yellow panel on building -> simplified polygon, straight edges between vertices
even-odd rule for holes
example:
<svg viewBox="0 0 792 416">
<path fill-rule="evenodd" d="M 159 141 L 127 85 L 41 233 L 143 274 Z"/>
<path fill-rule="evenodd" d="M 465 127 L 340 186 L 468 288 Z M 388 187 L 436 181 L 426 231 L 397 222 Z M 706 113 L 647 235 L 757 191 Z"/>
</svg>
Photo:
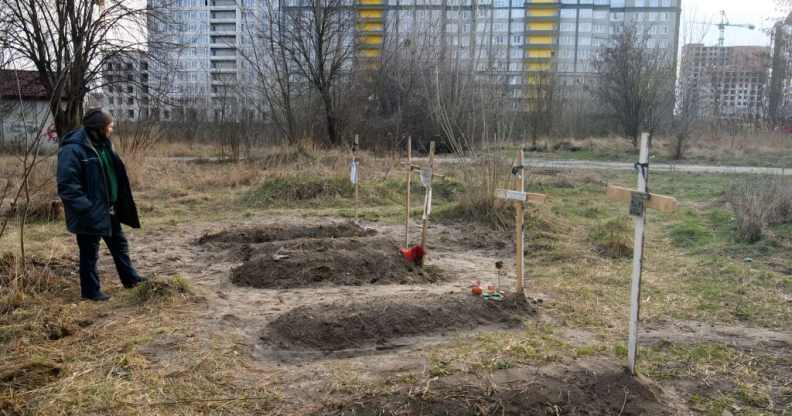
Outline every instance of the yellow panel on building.
<svg viewBox="0 0 792 416">
<path fill-rule="evenodd" d="M 541 45 L 551 45 L 555 42 L 552 36 L 529 36 L 528 39 L 528 43 L 532 45 L 536 44 Z"/>
<path fill-rule="evenodd" d="M 360 56 L 366 58 L 375 58 L 380 56 L 380 50 L 378 49 L 362 49 L 358 52 Z"/>
<path fill-rule="evenodd" d="M 528 57 L 531 58 L 548 58 L 548 59 L 553 57 L 553 53 L 552 50 L 548 49 L 532 49 L 528 50 Z"/>
<path fill-rule="evenodd" d="M 526 68 L 530 71 L 545 71 L 550 69 L 550 65 L 547 63 L 529 63 Z"/>
<path fill-rule="evenodd" d="M 373 19 L 381 19 L 383 16 L 383 10 L 360 10 L 358 15 L 362 18 Z"/>
<path fill-rule="evenodd" d="M 531 22 L 528 26 L 529 31 L 530 30 L 543 31 L 547 31 L 554 30 L 555 28 L 555 24 L 551 22 Z"/>
<path fill-rule="evenodd" d="M 368 23 L 358 24 L 357 26 L 357 30 L 362 31 L 380 31 L 384 30 L 384 24 L 380 22 L 366 22 Z"/>
<path fill-rule="evenodd" d="M 369 36 L 362 36 L 359 41 L 363 44 L 370 45 L 381 45 L 383 40 L 382 36 L 371 35 Z"/>
<path fill-rule="evenodd" d="M 545 9 L 532 9 L 528 10 L 528 16 L 533 17 L 553 17 L 557 16 L 558 10 L 559 9 L 553 8 L 549 8 Z"/>
<path fill-rule="evenodd" d="M 359 0 L 359 4 L 364 5 L 383 5 L 385 1 L 381 0 Z"/>
</svg>

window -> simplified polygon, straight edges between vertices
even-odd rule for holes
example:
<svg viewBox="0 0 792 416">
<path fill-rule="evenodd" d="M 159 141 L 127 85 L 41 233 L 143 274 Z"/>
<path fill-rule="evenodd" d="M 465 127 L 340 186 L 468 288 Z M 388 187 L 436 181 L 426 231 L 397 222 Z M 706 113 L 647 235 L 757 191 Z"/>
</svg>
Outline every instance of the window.
<svg viewBox="0 0 792 416">
<path fill-rule="evenodd" d="M 135 111 L 130 109 L 129 111 L 128 109 L 128 118 L 130 119 L 134 119 L 135 115 Z"/>
<path fill-rule="evenodd" d="M 562 9 L 561 12 L 561 17 L 564 18 L 576 18 L 577 14 L 575 9 Z"/>
<path fill-rule="evenodd" d="M 134 87 L 132 86 L 128 86 L 127 89 L 127 93 L 131 94 L 134 93 Z"/>
</svg>

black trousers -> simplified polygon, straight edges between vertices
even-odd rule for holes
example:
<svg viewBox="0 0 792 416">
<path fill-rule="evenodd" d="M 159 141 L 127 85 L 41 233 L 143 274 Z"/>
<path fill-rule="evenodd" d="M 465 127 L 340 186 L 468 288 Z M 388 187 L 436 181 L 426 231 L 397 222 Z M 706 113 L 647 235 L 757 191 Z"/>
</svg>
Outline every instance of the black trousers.
<svg viewBox="0 0 792 416">
<path fill-rule="evenodd" d="M 79 271 L 80 275 L 81 295 L 85 298 L 93 298 L 99 294 L 101 287 L 97 267 L 100 239 L 104 240 L 112 255 L 120 280 L 124 286 L 132 286 L 141 280 L 129 257 L 129 247 L 128 242 L 122 231 L 121 225 L 116 217 L 112 215 L 112 236 L 77 234 L 77 239 L 80 255 Z"/>
</svg>

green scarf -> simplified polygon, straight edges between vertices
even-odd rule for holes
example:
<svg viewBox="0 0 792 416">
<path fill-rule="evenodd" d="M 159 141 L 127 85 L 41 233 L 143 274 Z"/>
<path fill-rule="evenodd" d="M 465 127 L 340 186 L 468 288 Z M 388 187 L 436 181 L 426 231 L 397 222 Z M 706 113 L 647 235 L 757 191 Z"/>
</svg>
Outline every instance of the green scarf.
<svg viewBox="0 0 792 416">
<path fill-rule="evenodd" d="M 117 202 L 118 190 L 118 182 L 112 155 L 112 151 L 109 140 L 95 140 L 93 143 L 99 156 L 99 159 L 106 177 L 110 195 L 110 201 L 113 205 Z"/>
</svg>

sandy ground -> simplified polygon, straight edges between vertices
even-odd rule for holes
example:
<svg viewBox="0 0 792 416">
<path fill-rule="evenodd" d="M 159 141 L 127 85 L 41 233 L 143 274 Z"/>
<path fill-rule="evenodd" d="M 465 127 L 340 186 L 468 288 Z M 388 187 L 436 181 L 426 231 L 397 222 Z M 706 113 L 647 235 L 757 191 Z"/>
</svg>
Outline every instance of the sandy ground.
<svg viewBox="0 0 792 416">
<path fill-rule="evenodd" d="M 251 366 L 243 370 L 251 382 L 278 385 L 290 404 L 289 414 L 364 414 L 367 407 L 384 409 L 393 404 L 393 414 L 415 414 L 407 394 L 384 398 L 390 405 L 381 402 L 361 403 L 357 409 L 328 409 L 323 403 L 332 402 L 335 393 L 327 389 L 330 368 L 354 368 L 361 380 L 385 380 L 408 372 L 426 371 L 428 350 L 433 346 L 489 329 L 483 325 L 475 330 L 445 331 L 390 340 L 385 348 L 362 348 L 354 351 L 314 352 L 307 354 L 277 354 L 261 337 L 268 325 L 283 314 L 298 308 L 331 303 L 346 304 L 380 298 L 430 300 L 450 295 L 468 296 L 470 281 L 496 282 L 493 263 L 499 260 L 505 261 L 507 276 L 513 276 L 511 242 L 471 240 L 463 228 L 438 225 L 432 226 L 427 263 L 450 277 L 438 283 L 417 285 L 401 284 L 350 286 L 329 285 L 286 289 L 260 289 L 237 286 L 230 281 L 230 272 L 242 262 L 217 245 L 195 243 L 203 236 L 223 231 L 274 225 L 320 225 L 332 220 L 308 220 L 295 216 L 264 218 L 236 224 L 194 224 L 188 227 L 168 227 L 132 237 L 135 259 L 144 273 L 165 275 L 182 274 L 206 297 L 194 328 L 204 337 L 232 337 L 238 345 L 241 354 L 249 355 Z M 582 407 L 565 407 L 560 401 L 557 408 L 580 414 L 640 414 L 651 411 L 658 402 L 671 414 L 690 414 L 677 396 L 697 387 L 688 383 L 665 384 L 662 389 L 648 381 L 638 381 L 638 387 L 626 385 L 634 382 L 619 376 L 623 364 L 617 360 L 591 359 L 496 373 L 496 378 L 520 377 L 520 385 L 503 391 L 534 392 L 525 397 L 541 401 L 544 395 L 563 394 L 563 386 L 576 386 L 577 399 L 582 403 L 606 395 L 603 407 L 587 411 Z M 642 329 L 641 341 L 647 344 L 709 341 L 776 354 L 787 354 L 792 346 L 792 333 L 742 327 L 722 327 L 696 322 L 646 324 Z M 163 337 L 144 347 L 149 358 L 159 365 L 168 366 L 171 353 L 180 340 Z M 582 330 L 567 329 L 559 335 L 572 345 L 585 347 L 595 336 Z M 403 226 L 364 225 L 376 229 L 378 235 L 403 241 Z M 447 392 L 470 383 L 452 379 L 440 382 Z M 603 383 L 626 384 L 619 390 L 604 392 L 591 387 Z M 538 313 L 529 319 L 553 322 L 538 304 Z M 503 414 L 533 414 L 524 410 L 526 402 Z M 528 297 L 548 301 L 544 293 L 531 293 L 529 285 Z M 645 392 L 634 396 L 624 395 L 630 388 Z M 504 288 L 513 287 L 513 278 L 501 282 Z M 514 402 L 510 396 L 497 403 Z M 411 228 L 417 239 L 418 227 Z M 436 406 L 445 406 L 441 399 Z"/>
</svg>

